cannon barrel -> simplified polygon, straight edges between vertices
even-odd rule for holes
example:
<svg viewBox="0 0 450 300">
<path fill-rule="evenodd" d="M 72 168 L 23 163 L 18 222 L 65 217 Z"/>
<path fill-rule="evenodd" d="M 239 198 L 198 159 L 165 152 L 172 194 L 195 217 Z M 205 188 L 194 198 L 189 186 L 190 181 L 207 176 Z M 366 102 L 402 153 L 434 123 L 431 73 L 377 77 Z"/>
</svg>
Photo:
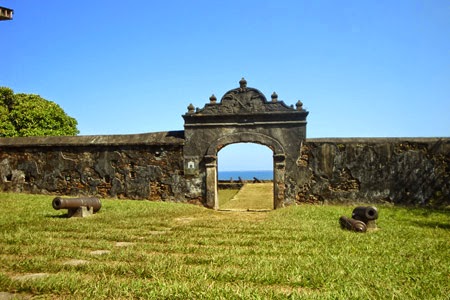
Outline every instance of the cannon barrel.
<svg viewBox="0 0 450 300">
<path fill-rule="evenodd" d="M 366 224 L 364 222 L 343 216 L 341 216 L 339 220 L 339 222 L 341 226 L 341 228 L 358 232 L 366 232 L 367 230 Z"/>
<path fill-rule="evenodd" d="M 372 206 L 358 206 L 353 210 L 352 214 L 352 218 L 362 221 L 366 224 L 369 220 L 370 221 L 378 219 L 378 211 L 376 207 Z"/>
<path fill-rule="evenodd" d="M 64 209 L 72 209 L 82 207 L 87 207 L 88 209 L 92 207 L 94 213 L 100 210 L 101 206 L 101 201 L 97 198 L 63 198 L 57 197 L 52 200 L 52 205 L 55 210 Z"/>
</svg>

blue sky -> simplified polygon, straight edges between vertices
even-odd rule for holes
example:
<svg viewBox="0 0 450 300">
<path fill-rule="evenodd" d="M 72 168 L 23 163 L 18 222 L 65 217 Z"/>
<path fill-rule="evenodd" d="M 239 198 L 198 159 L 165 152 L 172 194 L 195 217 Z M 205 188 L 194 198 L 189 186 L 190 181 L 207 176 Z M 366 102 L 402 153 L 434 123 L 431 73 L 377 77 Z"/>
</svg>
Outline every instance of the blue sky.
<svg viewBox="0 0 450 300">
<path fill-rule="evenodd" d="M 0 5 L 14 9 L 14 20 L 0 22 L 1 50 L 0 86 L 8 86 L 16 92 L 34 93 L 57 103 L 71 116 L 78 120 L 80 135 L 103 134 L 127 134 L 184 129 L 182 116 L 190 103 L 202 108 L 213 92 L 220 99 L 225 92 L 236 87 L 241 77 L 246 77 L 249 86 L 259 89 L 269 98 L 274 90 L 286 104 L 295 104 L 300 98 L 309 112 L 307 137 L 417 137 L 450 136 L 450 4 L 449 0 L 343 1 L 224 0 L 158 1 L 143 0 L 117 1 L 112 0 L 80 1 L 45 0 L 37 1 L 16 1 L 0 0 Z"/>
</svg>

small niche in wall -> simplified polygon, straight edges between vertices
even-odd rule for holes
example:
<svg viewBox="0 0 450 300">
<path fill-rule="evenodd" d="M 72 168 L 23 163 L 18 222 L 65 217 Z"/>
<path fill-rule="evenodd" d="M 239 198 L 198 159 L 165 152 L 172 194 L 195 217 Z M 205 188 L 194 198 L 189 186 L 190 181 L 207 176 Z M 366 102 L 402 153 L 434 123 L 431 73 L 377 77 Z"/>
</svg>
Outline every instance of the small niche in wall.
<svg viewBox="0 0 450 300">
<path fill-rule="evenodd" d="M 135 164 L 134 162 L 130 162 L 129 167 L 130 165 L 130 177 L 133 179 L 137 178 L 136 177 Z"/>
<path fill-rule="evenodd" d="M 6 178 L 6 182 L 8 182 L 12 181 L 12 174 L 8 174 L 7 176 L 6 174 L 5 180 Z"/>
</svg>

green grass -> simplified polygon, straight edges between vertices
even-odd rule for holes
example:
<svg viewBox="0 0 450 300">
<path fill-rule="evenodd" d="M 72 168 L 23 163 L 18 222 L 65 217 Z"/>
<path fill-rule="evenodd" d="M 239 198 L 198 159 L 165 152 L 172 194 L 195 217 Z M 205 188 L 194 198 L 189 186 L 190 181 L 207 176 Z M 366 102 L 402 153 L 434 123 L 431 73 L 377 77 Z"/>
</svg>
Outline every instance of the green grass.
<svg viewBox="0 0 450 300">
<path fill-rule="evenodd" d="M 218 191 L 219 207 L 224 207 L 239 191 L 239 189 L 219 189 Z"/>
<path fill-rule="evenodd" d="M 273 209 L 274 205 L 273 200 L 273 182 L 267 183 L 247 183 L 243 185 L 241 189 L 231 196 L 232 193 L 227 190 L 219 190 L 219 207 L 220 209 L 241 210 L 268 210 Z M 223 203 L 220 199 L 222 198 L 228 199 Z"/>
<path fill-rule="evenodd" d="M 47 299 L 287 299 L 448 299 L 450 271 L 450 212 L 444 211 L 379 206 L 380 218 L 378 222 L 379 230 L 363 234 L 340 230 L 338 219 L 342 215 L 350 216 L 353 207 L 301 205 L 265 212 L 220 212 L 186 204 L 140 201 L 104 200 L 102 209 L 94 217 L 64 219 L 65 211 L 55 211 L 51 206 L 52 196 L 13 194 L 0 193 L 0 291 Z M 44 272 L 44 277 L 26 280 L 19 276 Z M 87 264 L 75 265 L 66 264 L 74 259 L 85 260 Z M 105 255 L 92 255 L 95 250 L 110 250 Z M 128 242 L 127 246 L 119 247 L 118 242 Z"/>
</svg>

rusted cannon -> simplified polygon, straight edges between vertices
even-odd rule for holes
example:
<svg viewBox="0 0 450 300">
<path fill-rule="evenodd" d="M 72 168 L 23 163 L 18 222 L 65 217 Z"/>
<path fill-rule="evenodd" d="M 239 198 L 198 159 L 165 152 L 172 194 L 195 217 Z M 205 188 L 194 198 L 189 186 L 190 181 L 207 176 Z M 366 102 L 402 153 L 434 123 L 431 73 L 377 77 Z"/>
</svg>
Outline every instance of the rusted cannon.
<svg viewBox="0 0 450 300">
<path fill-rule="evenodd" d="M 374 220 L 378 219 L 378 211 L 376 207 L 372 206 L 359 206 L 354 209 L 352 213 L 352 217 L 353 219 L 361 221 L 365 223 L 368 229 L 373 229 L 377 228 L 376 221 Z"/>
<path fill-rule="evenodd" d="M 366 224 L 363 222 L 359 220 L 352 219 L 345 216 L 341 216 L 339 220 L 339 222 L 341 226 L 341 228 L 353 231 L 360 232 L 366 232 L 367 230 Z"/>
<path fill-rule="evenodd" d="M 262 183 L 262 181 L 256 177 L 253 177 L 253 183 Z"/>
<path fill-rule="evenodd" d="M 101 207 L 101 201 L 97 198 L 65 198 L 57 197 L 52 200 L 52 205 L 55 210 L 64 209 L 68 209 L 68 217 L 84 217 L 90 215 L 99 211 Z"/>
</svg>

